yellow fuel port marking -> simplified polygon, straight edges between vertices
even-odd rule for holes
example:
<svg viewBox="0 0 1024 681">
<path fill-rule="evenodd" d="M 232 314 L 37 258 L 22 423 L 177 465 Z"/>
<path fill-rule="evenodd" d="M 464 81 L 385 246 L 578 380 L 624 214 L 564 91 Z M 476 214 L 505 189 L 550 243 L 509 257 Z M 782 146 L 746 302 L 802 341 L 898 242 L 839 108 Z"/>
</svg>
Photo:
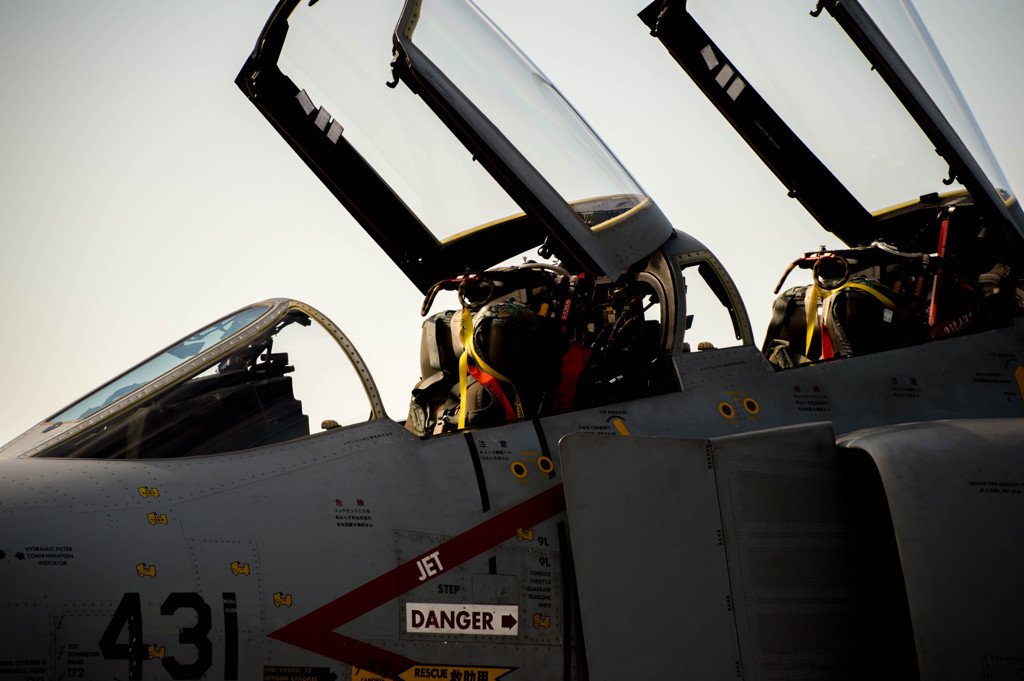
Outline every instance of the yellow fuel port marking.
<svg viewBox="0 0 1024 681">
<path fill-rule="evenodd" d="M 718 405 L 718 409 L 720 413 L 725 419 L 730 419 L 736 416 L 735 411 L 731 404 L 726 402 L 722 402 Z"/>
<path fill-rule="evenodd" d="M 754 415 L 759 414 L 759 406 L 756 400 L 748 397 L 743 399 L 743 405 L 745 409 L 749 414 Z"/>
<path fill-rule="evenodd" d="M 142 578 L 147 577 L 156 578 L 156 566 L 149 566 L 144 563 L 136 564 L 136 569 L 139 577 Z"/>
<path fill-rule="evenodd" d="M 524 479 L 527 475 L 527 470 L 526 466 L 522 462 L 516 461 L 511 464 L 511 470 L 515 477 L 520 479 Z"/>
<path fill-rule="evenodd" d="M 292 607 L 292 594 L 283 594 L 282 592 L 274 593 L 273 600 L 275 607 Z"/>
<path fill-rule="evenodd" d="M 165 659 L 166 648 L 161 646 L 152 645 L 148 645 L 147 653 L 148 655 L 148 659 Z"/>
<path fill-rule="evenodd" d="M 536 612 L 533 616 L 533 624 L 534 628 L 539 628 L 541 627 L 546 628 L 550 628 L 550 616 L 543 616 Z"/>
<path fill-rule="evenodd" d="M 537 461 L 537 464 L 540 470 L 545 474 L 549 474 L 553 472 L 554 468 L 553 461 L 549 457 L 545 456 L 540 456 Z"/>
<path fill-rule="evenodd" d="M 525 530 L 522 528 L 517 528 L 516 533 L 517 539 L 521 542 L 525 540 L 533 542 L 534 537 L 534 533 L 532 529 Z"/>
<path fill-rule="evenodd" d="M 143 498 L 150 497 L 159 497 L 160 495 L 159 490 L 155 488 L 143 487 L 138 488 L 139 493 Z"/>
<path fill-rule="evenodd" d="M 168 523 L 166 514 L 157 514 L 152 512 L 147 514 L 147 518 L 150 524 L 153 525 L 160 524 L 167 525 Z"/>
<path fill-rule="evenodd" d="M 243 564 L 237 561 L 231 563 L 231 570 L 232 574 L 236 576 L 243 575 L 250 576 L 250 567 L 248 563 Z"/>
<path fill-rule="evenodd" d="M 1024 366 L 1019 365 L 1014 372 L 1014 376 L 1019 390 L 1023 400 L 1024 398 Z"/>
</svg>

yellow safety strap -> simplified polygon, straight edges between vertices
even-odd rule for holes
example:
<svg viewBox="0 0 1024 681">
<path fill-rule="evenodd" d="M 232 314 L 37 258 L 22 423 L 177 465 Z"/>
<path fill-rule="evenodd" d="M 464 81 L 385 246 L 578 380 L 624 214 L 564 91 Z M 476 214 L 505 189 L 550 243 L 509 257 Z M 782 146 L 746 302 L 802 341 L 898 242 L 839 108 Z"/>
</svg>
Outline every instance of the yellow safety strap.
<svg viewBox="0 0 1024 681">
<path fill-rule="evenodd" d="M 460 319 L 459 337 L 463 347 L 463 352 L 460 357 L 459 364 L 460 402 L 458 429 L 464 429 L 466 425 L 467 387 L 468 361 L 473 334 L 472 319 L 472 314 L 467 308 L 463 307 Z"/>
<path fill-rule="evenodd" d="M 854 288 L 865 291 L 873 296 L 889 308 L 897 308 L 895 303 L 879 291 L 867 285 L 858 283 L 851 282 L 843 285 L 832 291 L 832 293 L 836 292 L 845 288 Z"/>
<path fill-rule="evenodd" d="M 509 385 L 512 390 L 517 418 L 525 418 L 525 412 L 523 407 L 517 390 L 512 382 L 506 377 L 488 365 L 478 354 L 473 343 L 472 333 L 467 346 L 478 366 L 484 371 L 499 380 Z"/>
<path fill-rule="evenodd" d="M 814 332 L 817 327 L 817 307 L 820 296 L 821 290 L 820 286 L 815 281 L 809 297 L 805 303 L 806 327 L 806 343 L 804 356 L 810 358 L 810 349 L 812 344 Z"/>
<path fill-rule="evenodd" d="M 461 315 L 459 336 L 464 348 L 459 364 L 460 398 L 459 429 L 464 429 L 466 424 L 467 402 L 467 376 L 469 367 L 468 362 L 471 354 L 478 367 L 495 378 L 509 385 L 512 389 L 516 414 L 519 419 L 525 418 L 525 412 L 517 390 L 510 380 L 487 364 L 476 351 L 473 341 L 472 312 L 464 307 Z"/>
<path fill-rule="evenodd" d="M 898 309 L 895 303 L 879 291 L 868 285 L 854 282 L 849 282 L 834 289 L 828 290 L 823 297 L 818 283 L 814 284 L 810 297 L 805 306 L 807 319 L 806 324 L 807 330 L 805 356 L 809 356 L 814 331 L 817 325 L 817 305 L 819 297 L 823 303 L 836 293 L 847 288 L 853 288 L 867 292 L 889 308 Z"/>
</svg>

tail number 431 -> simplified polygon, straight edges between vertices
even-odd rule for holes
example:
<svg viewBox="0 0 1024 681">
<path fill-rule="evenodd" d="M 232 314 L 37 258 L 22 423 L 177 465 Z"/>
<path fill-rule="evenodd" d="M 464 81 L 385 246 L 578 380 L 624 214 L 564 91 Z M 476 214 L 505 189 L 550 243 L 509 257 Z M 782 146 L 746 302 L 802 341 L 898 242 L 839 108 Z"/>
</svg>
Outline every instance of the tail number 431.
<svg viewBox="0 0 1024 681">
<path fill-rule="evenodd" d="M 172 679 L 189 680 L 201 679 L 212 665 L 213 646 L 209 638 L 212 623 L 210 607 L 197 592 L 178 592 L 170 594 L 160 607 L 161 616 L 172 617 L 180 610 L 193 610 L 195 622 L 193 626 L 179 628 L 178 643 L 195 648 L 194 662 L 182 663 L 159 647 L 144 642 L 140 593 L 125 593 L 99 642 L 100 651 L 104 658 L 111 660 L 128 660 L 128 680 L 142 680 L 142 662 L 159 660 Z M 225 592 L 223 596 L 225 655 L 224 680 L 237 680 L 238 640 L 237 615 L 235 593 Z"/>
</svg>

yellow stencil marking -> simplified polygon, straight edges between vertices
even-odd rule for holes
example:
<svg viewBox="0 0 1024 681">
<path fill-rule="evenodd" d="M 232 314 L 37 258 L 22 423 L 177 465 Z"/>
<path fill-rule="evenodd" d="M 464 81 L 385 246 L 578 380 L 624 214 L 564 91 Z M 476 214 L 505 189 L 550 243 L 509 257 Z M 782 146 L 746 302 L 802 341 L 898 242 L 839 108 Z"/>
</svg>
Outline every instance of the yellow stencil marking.
<svg viewBox="0 0 1024 681">
<path fill-rule="evenodd" d="M 512 670 L 512 668 L 480 667 L 470 666 L 434 665 L 415 665 L 399 674 L 399 678 L 403 681 L 414 681 L 418 679 L 435 679 L 440 680 L 467 679 L 478 679 L 482 676 L 490 681 L 495 681 Z"/>
<path fill-rule="evenodd" d="M 385 681 L 383 677 L 370 671 L 352 667 L 351 681 Z"/>
</svg>

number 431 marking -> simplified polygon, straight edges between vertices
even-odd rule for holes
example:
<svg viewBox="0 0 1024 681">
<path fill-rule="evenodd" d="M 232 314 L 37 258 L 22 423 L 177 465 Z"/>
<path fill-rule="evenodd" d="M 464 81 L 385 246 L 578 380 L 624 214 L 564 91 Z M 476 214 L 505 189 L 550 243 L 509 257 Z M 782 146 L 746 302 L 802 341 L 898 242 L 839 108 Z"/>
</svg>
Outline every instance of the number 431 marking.
<svg viewBox="0 0 1024 681">
<path fill-rule="evenodd" d="M 161 659 L 162 665 L 173 679 L 190 680 L 200 679 L 212 665 L 212 644 L 208 636 L 211 629 L 211 612 L 209 606 L 198 593 L 177 592 L 170 594 L 160 607 L 161 616 L 171 616 L 181 609 L 190 609 L 196 614 L 196 625 L 179 629 L 178 643 L 195 647 L 197 655 L 194 663 L 185 664 L 180 662 L 173 656 L 164 654 Z M 133 680 L 142 679 L 142 663 L 150 659 L 150 644 L 144 643 L 140 597 L 139 593 L 125 593 L 99 642 L 100 651 L 104 658 L 116 660 L 123 659 L 128 661 L 128 679 Z M 235 593 L 227 592 L 223 594 L 223 605 L 225 637 L 225 665 L 223 678 L 232 681 L 237 680 L 238 638 L 236 602 Z M 116 642 L 127 628 L 127 643 Z"/>
</svg>

